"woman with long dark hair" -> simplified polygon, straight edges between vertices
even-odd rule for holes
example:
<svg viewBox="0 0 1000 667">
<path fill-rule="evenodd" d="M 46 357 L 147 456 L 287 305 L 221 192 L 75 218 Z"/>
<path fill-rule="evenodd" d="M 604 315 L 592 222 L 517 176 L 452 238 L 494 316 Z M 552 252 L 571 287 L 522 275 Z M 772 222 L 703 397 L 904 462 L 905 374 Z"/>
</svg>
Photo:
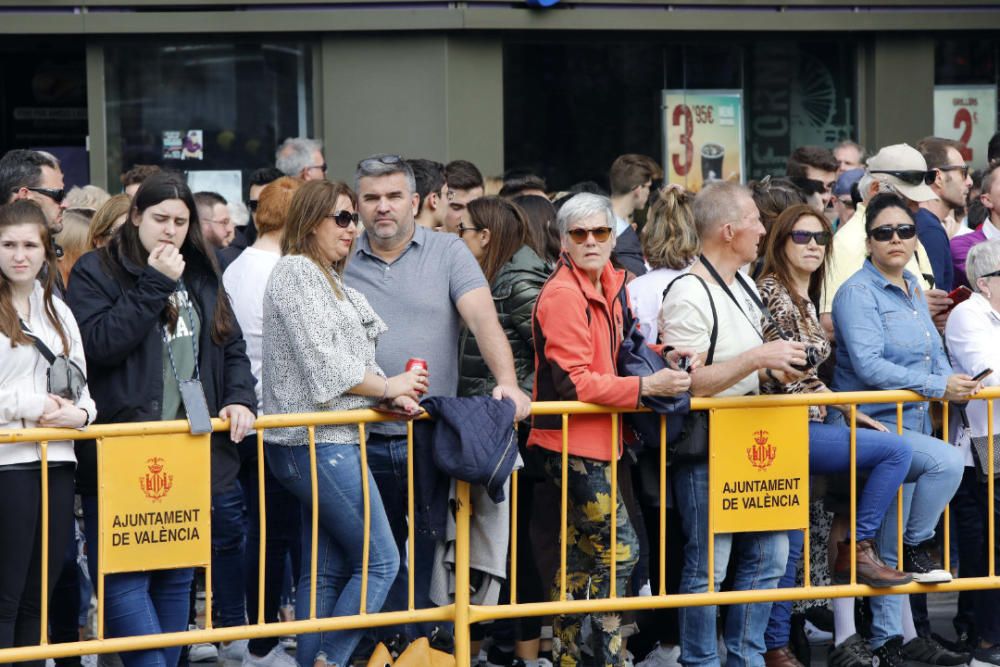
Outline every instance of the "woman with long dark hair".
<svg viewBox="0 0 1000 667">
<path fill-rule="evenodd" d="M 48 361 L 37 344 L 44 345 L 53 354 L 66 356 L 85 373 L 86 366 L 78 328 L 71 312 L 54 294 L 57 261 L 43 211 L 31 201 L 19 200 L 0 208 L 0 430 L 39 427 L 83 428 L 97 415 L 85 383 L 76 400 L 51 394 L 47 387 Z M 0 532 L 4 537 L 4 546 L 0 551 L 0 648 L 40 644 L 41 574 L 41 457 L 38 442 L 25 442 L 0 446 Z M 59 577 L 72 530 L 75 458 L 71 441 L 49 441 L 48 448 L 49 517 L 48 590 L 43 594 L 51 600 L 52 589 Z M 43 665 L 43 661 L 24 664 Z"/>
<path fill-rule="evenodd" d="M 84 255 L 74 267 L 67 299 L 80 325 L 85 352 L 92 371 L 91 387 L 104 423 L 172 420 L 186 417 L 180 383 L 200 382 L 210 415 L 230 420 L 230 432 L 212 435 L 212 478 L 213 508 L 222 495 L 238 493 L 239 460 L 236 445 L 253 425 L 256 402 L 253 379 L 242 336 L 222 287 L 217 264 L 202 236 L 193 195 L 181 175 L 162 171 L 145 180 L 135 195 L 127 221 L 104 249 Z M 187 626 L 192 572 L 190 568 L 109 575 L 105 580 L 105 622 L 110 637 L 182 631 Z M 78 480 L 83 502 L 92 576 L 96 574 L 97 523 L 96 462 L 92 445 L 77 446 L 80 465 Z M 177 663 L 180 647 L 122 653 L 126 667 L 170 667 Z"/>
</svg>

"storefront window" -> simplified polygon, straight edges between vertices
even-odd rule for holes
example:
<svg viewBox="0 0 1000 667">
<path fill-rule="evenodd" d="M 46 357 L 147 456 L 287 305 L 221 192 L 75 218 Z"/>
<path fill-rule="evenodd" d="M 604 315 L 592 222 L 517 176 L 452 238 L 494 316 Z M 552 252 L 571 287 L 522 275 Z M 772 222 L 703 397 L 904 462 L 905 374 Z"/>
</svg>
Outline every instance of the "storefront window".
<svg viewBox="0 0 1000 667">
<path fill-rule="evenodd" d="M 998 70 L 1000 51 L 995 35 L 954 39 L 942 39 L 937 42 L 935 58 L 934 135 L 958 140 L 963 146 L 963 158 L 977 169 L 983 169 L 988 162 L 987 145 L 998 127 Z"/>
<path fill-rule="evenodd" d="M 727 107 L 725 120 L 741 129 L 726 155 L 725 178 L 741 173 L 743 180 L 784 173 L 788 156 L 796 146 L 811 144 L 833 147 L 842 139 L 856 137 L 855 62 L 851 40 L 807 39 L 792 42 L 770 37 L 741 37 L 721 42 L 716 36 L 675 42 L 630 41 L 539 42 L 533 37 L 507 41 L 504 52 L 505 102 L 505 166 L 532 169 L 545 176 L 551 189 L 561 189 L 583 180 L 594 180 L 606 188 L 608 167 L 617 155 L 627 152 L 645 153 L 668 164 L 676 150 L 676 132 L 663 108 L 680 94 L 695 97 L 725 96 L 736 101 Z M 696 149 L 687 167 L 698 170 Z"/>
<path fill-rule="evenodd" d="M 187 172 L 205 172 L 232 186 L 236 172 L 240 173 L 240 189 L 245 192 L 248 174 L 259 167 L 273 165 L 275 148 L 285 137 L 312 135 L 311 45 L 296 41 L 217 42 L 189 38 L 170 41 L 110 44 L 106 49 L 109 186 L 114 192 L 121 172 L 136 164 L 155 164 Z"/>
</svg>

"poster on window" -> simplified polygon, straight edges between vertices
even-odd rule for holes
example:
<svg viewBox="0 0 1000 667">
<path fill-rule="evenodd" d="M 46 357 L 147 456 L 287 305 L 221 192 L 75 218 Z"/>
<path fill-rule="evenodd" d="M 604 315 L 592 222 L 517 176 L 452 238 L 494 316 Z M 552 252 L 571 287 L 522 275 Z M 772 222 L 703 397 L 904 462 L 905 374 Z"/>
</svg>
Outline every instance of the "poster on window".
<svg viewBox="0 0 1000 667">
<path fill-rule="evenodd" d="M 997 128 L 997 90 L 995 85 L 984 85 L 980 86 L 934 86 L 934 135 L 959 141 L 964 146 L 963 155 L 967 163 L 976 168 L 986 167 L 987 157 L 987 145 Z"/>
<path fill-rule="evenodd" d="M 736 90 L 689 91 L 681 90 L 666 90 L 662 93 L 664 133 L 664 163 L 667 182 L 679 184 L 692 191 L 698 191 L 706 183 L 718 180 L 743 182 L 743 128 L 742 93 Z"/>
</svg>

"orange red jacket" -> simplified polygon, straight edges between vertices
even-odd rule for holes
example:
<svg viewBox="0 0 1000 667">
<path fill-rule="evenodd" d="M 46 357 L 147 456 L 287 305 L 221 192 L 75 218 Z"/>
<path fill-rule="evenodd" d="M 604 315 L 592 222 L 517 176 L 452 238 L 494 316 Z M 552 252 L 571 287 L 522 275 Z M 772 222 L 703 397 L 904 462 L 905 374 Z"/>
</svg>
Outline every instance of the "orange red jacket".
<svg viewBox="0 0 1000 667">
<path fill-rule="evenodd" d="M 573 400 L 626 408 L 638 407 L 640 398 L 640 379 L 634 376 L 622 377 L 617 375 L 616 360 L 623 336 L 623 312 L 618 295 L 625 282 L 625 273 L 606 264 L 600 277 L 601 293 L 597 290 L 587 277 L 564 255 L 538 296 L 533 315 L 533 337 L 536 365 L 533 401 Z M 612 449 L 612 420 L 619 419 L 616 457 L 621 455 L 621 422 L 617 415 L 570 415 L 568 425 L 568 451 L 571 455 L 605 461 L 610 460 Z M 562 416 L 535 415 L 527 444 L 558 452 L 562 449 Z"/>
</svg>

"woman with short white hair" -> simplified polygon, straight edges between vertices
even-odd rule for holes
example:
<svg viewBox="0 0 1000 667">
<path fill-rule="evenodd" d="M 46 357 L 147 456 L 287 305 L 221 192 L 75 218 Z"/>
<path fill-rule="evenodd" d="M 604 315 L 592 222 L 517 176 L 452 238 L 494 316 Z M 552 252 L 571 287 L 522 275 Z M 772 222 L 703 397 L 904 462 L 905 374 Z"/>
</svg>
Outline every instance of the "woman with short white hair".
<svg viewBox="0 0 1000 667">
<path fill-rule="evenodd" d="M 975 375 L 987 369 L 995 370 L 981 381 L 984 386 L 1000 386 L 1000 347 L 995 343 L 1000 335 L 1000 240 L 989 240 L 974 246 L 967 256 L 965 269 L 968 281 L 974 292 L 967 300 L 955 307 L 948 319 L 945 330 L 946 344 L 953 368 L 957 372 Z M 951 442 L 961 448 L 965 461 L 965 474 L 953 500 L 955 516 L 968 517 L 969 525 L 962 524 L 960 529 L 972 531 L 974 539 L 983 539 L 982 553 L 972 550 L 967 554 L 961 549 L 965 540 L 959 540 L 962 577 L 985 576 L 989 545 L 985 539 L 990 503 L 985 482 L 988 471 L 988 440 L 989 432 L 987 402 L 981 400 L 968 402 L 963 414 L 954 414 L 950 422 L 952 435 Z M 980 641 L 973 651 L 973 662 L 1000 666 L 1000 590 L 979 591 L 974 597 L 976 623 Z M 995 415 L 992 430 L 994 434 L 1000 433 L 1000 422 Z M 994 445 L 994 461 L 1000 447 Z M 1000 471 L 1000 465 L 994 463 L 994 472 Z"/>
</svg>

